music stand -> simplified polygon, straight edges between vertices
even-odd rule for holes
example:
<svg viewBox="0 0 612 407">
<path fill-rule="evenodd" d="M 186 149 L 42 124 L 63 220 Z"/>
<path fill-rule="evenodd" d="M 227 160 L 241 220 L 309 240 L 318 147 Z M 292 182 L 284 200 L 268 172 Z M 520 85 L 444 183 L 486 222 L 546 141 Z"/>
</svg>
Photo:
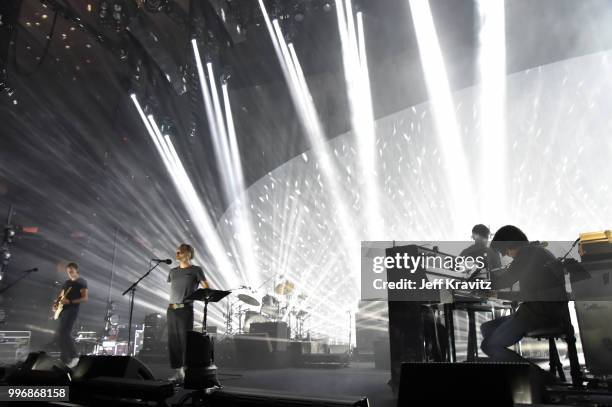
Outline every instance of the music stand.
<svg viewBox="0 0 612 407">
<path fill-rule="evenodd" d="M 207 319 L 207 311 L 208 303 L 217 302 L 229 295 L 230 291 L 215 290 L 207 288 L 197 290 L 183 300 L 184 302 L 191 301 L 204 301 L 204 314 L 202 324 L 202 334 L 192 330 L 187 333 L 186 346 L 186 364 L 184 388 L 197 390 L 208 389 L 221 386 L 216 374 L 217 368 L 214 363 L 214 344 L 212 338 L 206 333 Z"/>
<path fill-rule="evenodd" d="M 206 332 L 207 322 L 207 309 L 208 303 L 215 303 L 219 301 L 224 298 L 231 293 L 230 291 L 216 290 L 208 288 L 205 288 L 197 290 L 183 300 L 186 302 L 189 301 L 204 301 L 204 312 L 202 324 L 202 332 Z"/>
</svg>

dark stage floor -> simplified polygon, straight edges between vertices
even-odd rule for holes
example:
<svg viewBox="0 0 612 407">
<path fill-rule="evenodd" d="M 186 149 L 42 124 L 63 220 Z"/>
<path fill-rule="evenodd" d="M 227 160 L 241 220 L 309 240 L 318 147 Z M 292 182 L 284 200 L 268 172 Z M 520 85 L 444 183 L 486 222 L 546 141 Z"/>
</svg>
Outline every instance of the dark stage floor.
<svg viewBox="0 0 612 407">
<path fill-rule="evenodd" d="M 219 379 L 225 386 L 237 388 L 251 388 L 286 392 L 298 395 L 320 397 L 352 397 L 356 400 L 363 396 L 367 396 L 372 407 L 396 407 L 396 401 L 391 390 L 387 383 L 390 377 L 390 371 L 375 369 L 373 363 L 352 363 L 350 367 L 333 369 L 325 368 L 293 368 L 253 370 L 233 368 L 223 368 L 219 370 Z M 171 376 L 173 371 L 166 365 L 147 364 L 159 379 Z"/>
</svg>

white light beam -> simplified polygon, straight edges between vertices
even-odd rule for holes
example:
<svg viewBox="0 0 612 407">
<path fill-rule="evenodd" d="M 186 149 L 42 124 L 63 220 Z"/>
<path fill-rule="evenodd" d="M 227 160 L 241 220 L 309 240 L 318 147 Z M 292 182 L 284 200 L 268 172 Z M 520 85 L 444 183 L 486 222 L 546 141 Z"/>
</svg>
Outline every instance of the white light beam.
<svg viewBox="0 0 612 407">
<path fill-rule="evenodd" d="M 438 144 L 442 153 L 447 184 L 450 190 L 449 211 L 453 221 L 451 238 L 465 235 L 475 221 L 475 195 L 465 151 L 463 147 L 454 105 L 443 58 L 428 0 L 409 0 L 410 7 L 428 93 L 431 101 Z"/>
</svg>

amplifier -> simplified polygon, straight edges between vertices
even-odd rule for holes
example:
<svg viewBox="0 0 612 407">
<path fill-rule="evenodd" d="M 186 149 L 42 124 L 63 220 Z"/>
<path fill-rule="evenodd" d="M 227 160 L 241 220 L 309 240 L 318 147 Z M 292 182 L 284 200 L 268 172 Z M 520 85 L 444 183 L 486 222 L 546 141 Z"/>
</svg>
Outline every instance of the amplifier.
<svg viewBox="0 0 612 407">
<path fill-rule="evenodd" d="M 165 317 L 157 313 L 146 315 L 144 322 L 144 333 L 142 349 L 142 353 L 166 353 L 167 349 L 167 330 Z"/>
<path fill-rule="evenodd" d="M 595 261 L 612 259 L 612 231 L 606 230 L 607 231 L 582 233 L 580 234 L 579 253 L 583 262 L 588 261 Z"/>
<path fill-rule="evenodd" d="M 250 334 L 267 334 L 272 344 L 272 351 L 279 351 L 283 352 L 287 350 L 289 333 L 287 322 L 259 322 L 257 323 L 251 323 L 250 328 Z"/>
<path fill-rule="evenodd" d="M 12 364 L 21 359 L 23 359 L 27 356 L 31 335 L 31 331 L 0 331 L 0 363 Z"/>
</svg>

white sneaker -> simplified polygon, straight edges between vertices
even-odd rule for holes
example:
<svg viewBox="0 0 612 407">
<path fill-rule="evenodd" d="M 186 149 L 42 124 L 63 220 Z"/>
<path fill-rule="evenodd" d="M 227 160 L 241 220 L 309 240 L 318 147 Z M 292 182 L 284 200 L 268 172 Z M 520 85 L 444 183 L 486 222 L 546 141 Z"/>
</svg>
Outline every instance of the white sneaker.
<svg viewBox="0 0 612 407">
<path fill-rule="evenodd" d="M 79 358 L 77 357 L 78 358 L 74 358 L 69 362 L 65 365 L 71 369 L 75 367 L 78 363 L 79 362 Z"/>
<path fill-rule="evenodd" d="M 177 382 L 183 382 L 185 377 L 184 368 L 182 367 L 178 369 L 175 369 L 175 374 L 171 377 L 169 379 L 170 381 Z"/>
</svg>

